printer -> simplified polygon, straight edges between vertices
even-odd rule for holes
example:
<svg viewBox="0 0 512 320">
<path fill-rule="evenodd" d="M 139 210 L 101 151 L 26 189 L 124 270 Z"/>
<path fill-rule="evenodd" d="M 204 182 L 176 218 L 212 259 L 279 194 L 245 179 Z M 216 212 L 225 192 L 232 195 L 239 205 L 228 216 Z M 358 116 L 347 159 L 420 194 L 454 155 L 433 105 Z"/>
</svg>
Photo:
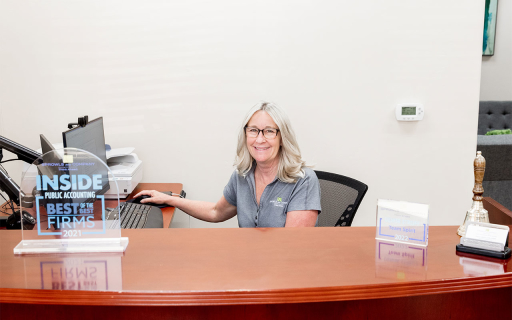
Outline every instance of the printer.
<svg viewBox="0 0 512 320">
<path fill-rule="evenodd" d="M 109 175 L 110 188 L 104 195 L 106 199 L 111 199 L 117 197 L 115 185 L 113 185 L 114 177 L 118 187 L 119 198 L 123 199 L 127 198 L 141 181 L 143 176 L 143 172 L 142 161 L 138 158 L 136 154 L 132 152 L 135 148 L 125 148 L 121 149 L 113 149 L 107 152 L 107 164 L 110 170 Z"/>
</svg>

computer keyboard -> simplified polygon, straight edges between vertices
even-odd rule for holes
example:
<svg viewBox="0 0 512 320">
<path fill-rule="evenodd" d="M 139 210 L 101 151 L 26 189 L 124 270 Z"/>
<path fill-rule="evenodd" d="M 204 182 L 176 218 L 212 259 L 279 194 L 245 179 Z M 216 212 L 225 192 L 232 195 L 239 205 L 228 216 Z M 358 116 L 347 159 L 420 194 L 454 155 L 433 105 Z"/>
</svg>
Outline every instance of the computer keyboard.
<svg viewBox="0 0 512 320">
<path fill-rule="evenodd" d="M 115 221 L 109 224 L 109 228 L 112 229 L 119 228 L 119 222 L 122 229 L 160 228 L 163 228 L 163 217 L 161 209 L 150 205 L 130 203 L 122 203 L 119 208 L 115 208 L 107 213 L 106 218 L 107 221 Z"/>
</svg>

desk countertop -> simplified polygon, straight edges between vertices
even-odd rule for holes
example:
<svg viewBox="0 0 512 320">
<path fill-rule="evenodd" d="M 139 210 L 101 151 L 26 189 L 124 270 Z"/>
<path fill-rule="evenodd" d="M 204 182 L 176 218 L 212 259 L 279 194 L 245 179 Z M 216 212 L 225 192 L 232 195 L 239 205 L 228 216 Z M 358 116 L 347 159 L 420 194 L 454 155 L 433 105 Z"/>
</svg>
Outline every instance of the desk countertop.
<svg viewBox="0 0 512 320">
<path fill-rule="evenodd" d="M 1 230 L 0 235 L 0 302 L 75 305 L 203 305 L 285 303 L 389 298 L 497 288 L 512 287 L 512 259 L 504 261 L 467 256 L 457 256 L 455 246 L 459 241 L 455 226 L 430 227 L 428 249 L 411 251 L 405 245 L 395 246 L 375 241 L 375 227 L 325 228 L 226 229 L 170 229 L 122 230 L 123 236 L 129 237 L 129 244 L 125 254 L 97 255 L 64 255 L 14 256 L 12 249 L 21 239 L 20 231 Z M 63 285 L 77 289 L 77 281 L 73 282 L 73 269 L 78 277 L 83 276 L 85 263 L 101 263 L 101 268 L 96 268 L 94 288 L 87 284 L 91 291 L 61 290 Z"/>
</svg>

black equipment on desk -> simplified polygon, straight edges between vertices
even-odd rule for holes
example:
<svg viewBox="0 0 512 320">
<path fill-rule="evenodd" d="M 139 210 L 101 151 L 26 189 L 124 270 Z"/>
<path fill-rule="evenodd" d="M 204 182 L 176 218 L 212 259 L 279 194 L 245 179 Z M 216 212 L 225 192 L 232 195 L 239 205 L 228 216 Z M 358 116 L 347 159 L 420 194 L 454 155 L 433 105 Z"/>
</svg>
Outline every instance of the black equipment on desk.
<svg viewBox="0 0 512 320">
<path fill-rule="evenodd" d="M 66 148 L 75 148 L 87 151 L 93 154 L 106 164 L 107 163 L 103 119 L 102 117 L 89 121 L 87 116 L 85 116 L 86 119 L 81 122 L 79 118 L 79 125 L 76 127 L 62 133 L 63 141 L 63 146 Z M 96 195 L 101 195 L 107 192 L 110 188 L 110 184 L 108 178 L 108 173 L 106 167 L 100 169 L 102 177 L 102 190 L 96 191 Z"/>
<path fill-rule="evenodd" d="M 0 136 L 0 161 L 2 161 L 3 156 L 2 149 L 8 150 L 16 155 L 18 159 L 31 164 L 37 160 L 41 155 L 41 154 L 35 151 L 17 143 L 2 136 Z M 4 169 L 0 167 L 0 190 L 5 192 L 8 196 L 10 200 L 18 204 L 19 206 L 21 200 L 25 197 L 25 194 L 21 191 L 19 186 L 15 183 Z M 21 194 L 22 199 L 19 198 L 20 194 Z"/>
<path fill-rule="evenodd" d="M 86 115 L 83 117 L 79 117 L 77 123 L 69 123 L 68 125 L 68 129 L 73 129 L 73 127 L 82 126 L 80 127 L 85 127 L 87 125 L 88 121 L 88 116 Z"/>
<path fill-rule="evenodd" d="M 163 215 L 161 209 L 153 206 L 142 204 L 128 203 L 124 202 L 119 207 L 112 210 L 106 214 L 106 220 L 115 220 L 115 223 L 109 225 L 111 229 L 117 228 L 120 222 L 122 229 L 160 228 L 163 228 Z"/>
<path fill-rule="evenodd" d="M 41 156 L 41 154 L 35 151 L 17 143 L 2 136 L 0 136 L 0 162 L 1 160 L 1 149 L 5 149 L 17 155 L 18 159 L 30 164 L 32 164 L 35 160 Z"/>
<path fill-rule="evenodd" d="M 26 230 L 32 230 L 36 224 L 36 220 L 32 215 L 27 212 L 19 210 L 17 210 L 7 218 L 6 224 L 6 228 L 9 229 L 20 229 L 22 228 L 22 224 L 21 220 L 23 220 L 23 229 Z"/>
</svg>

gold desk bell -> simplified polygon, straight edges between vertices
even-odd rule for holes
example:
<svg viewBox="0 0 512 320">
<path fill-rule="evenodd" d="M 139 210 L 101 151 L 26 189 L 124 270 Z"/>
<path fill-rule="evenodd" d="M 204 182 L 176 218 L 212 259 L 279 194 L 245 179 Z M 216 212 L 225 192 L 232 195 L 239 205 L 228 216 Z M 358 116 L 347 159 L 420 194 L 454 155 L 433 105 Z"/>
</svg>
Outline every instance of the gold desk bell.
<svg viewBox="0 0 512 320">
<path fill-rule="evenodd" d="M 485 171 L 485 167 L 486 163 L 485 158 L 481 155 L 481 151 L 477 151 L 477 155 L 474 161 L 474 168 L 475 184 L 473 190 L 473 200 L 471 208 L 467 211 L 466 216 L 464 222 L 458 229 L 457 235 L 464 236 L 466 231 L 465 229 L 465 225 L 467 221 L 481 222 L 489 223 L 488 211 L 484 209 L 482 200 L 484 200 L 482 196 L 484 191 L 482 184 L 483 179 Z"/>
</svg>

